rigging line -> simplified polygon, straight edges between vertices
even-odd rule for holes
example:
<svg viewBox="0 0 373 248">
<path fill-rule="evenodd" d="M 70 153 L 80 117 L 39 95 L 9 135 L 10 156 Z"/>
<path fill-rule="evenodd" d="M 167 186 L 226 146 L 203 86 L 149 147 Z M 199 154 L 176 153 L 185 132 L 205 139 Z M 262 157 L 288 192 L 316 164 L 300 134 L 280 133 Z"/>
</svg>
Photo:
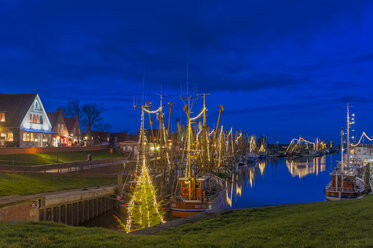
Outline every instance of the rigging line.
<svg viewBox="0 0 373 248">
<path fill-rule="evenodd" d="M 354 147 L 358 146 L 361 142 L 362 138 L 365 136 L 369 141 L 373 141 L 373 138 L 369 138 L 365 132 L 363 132 L 358 142 L 359 143 L 353 144 L 349 144 L 353 147 Z"/>
<path fill-rule="evenodd" d="M 196 117 L 190 118 L 190 121 L 194 121 L 201 117 L 202 115 L 207 109 L 204 107 L 202 110 Z"/>
<path fill-rule="evenodd" d="M 150 114 L 154 114 L 160 112 L 160 111 L 162 107 L 161 105 L 157 110 L 152 111 L 145 109 L 143 110 L 146 112 Z"/>
</svg>

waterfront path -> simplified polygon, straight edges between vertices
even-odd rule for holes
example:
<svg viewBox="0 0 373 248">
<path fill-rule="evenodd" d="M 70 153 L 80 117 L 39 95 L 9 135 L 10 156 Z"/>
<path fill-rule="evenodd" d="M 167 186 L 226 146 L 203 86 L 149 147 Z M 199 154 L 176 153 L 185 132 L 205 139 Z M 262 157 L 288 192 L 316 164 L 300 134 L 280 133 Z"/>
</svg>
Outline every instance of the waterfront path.
<svg viewBox="0 0 373 248">
<path fill-rule="evenodd" d="M 81 171 L 86 170 L 92 170 L 90 169 L 105 167 L 118 165 L 122 165 L 126 160 L 122 158 L 115 158 L 111 159 L 107 159 L 91 161 L 90 162 L 86 161 L 80 161 L 68 163 L 49 164 L 45 165 L 29 166 L 20 166 L 4 165 L 0 165 L 0 172 L 6 172 L 29 173 L 68 173 Z"/>
</svg>

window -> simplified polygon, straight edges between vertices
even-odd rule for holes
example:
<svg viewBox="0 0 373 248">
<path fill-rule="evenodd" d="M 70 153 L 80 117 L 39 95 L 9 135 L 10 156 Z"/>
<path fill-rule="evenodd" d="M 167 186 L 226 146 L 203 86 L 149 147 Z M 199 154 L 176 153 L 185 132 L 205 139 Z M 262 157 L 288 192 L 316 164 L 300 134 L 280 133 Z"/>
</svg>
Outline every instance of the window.
<svg viewBox="0 0 373 248">
<path fill-rule="evenodd" d="M 26 132 L 24 132 L 23 135 L 23 141 L 26 142 L 30 141 L 30 133 Z"/>
<path fill-rule="evenodd" d="M 41 104 L 37 101 L 35 101 L 34 106 L 34 110 L 36 111 L 40 111 L 41 110 L 40 105 Z"/>
<path fill-rule="evenodd" d="M 34 123 L 41 124 L 43 123 L 43 119 L 41 115 L 34 114 L 30 114 L 30 123 Z"/>
<path fill-rule="evenodd" d="M 14 140 L 13 137 L 13 133 L 12 132 L 8 132 L 7 139 L 7 141 L 12 142 Z"/>
<path fill-rule="evenodd" d="M 0 112 L 0 122 L 5 122 L 5 113 L 4 112 Z"/>
</svg>

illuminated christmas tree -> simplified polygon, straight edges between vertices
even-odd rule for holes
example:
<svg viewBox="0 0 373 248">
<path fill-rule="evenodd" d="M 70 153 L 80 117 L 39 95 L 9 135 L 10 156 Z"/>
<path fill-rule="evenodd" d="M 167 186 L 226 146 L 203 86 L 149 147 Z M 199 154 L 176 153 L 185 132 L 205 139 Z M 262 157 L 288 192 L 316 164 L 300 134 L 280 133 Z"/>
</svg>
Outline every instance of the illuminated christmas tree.
<svg viewBox="0 0 373 248">
<path fill-rule="evenodd" d="M 164 214 L 159 203 L 156 198 L 156 191 L 152 183 L 151 177 L 147 166 L 146 155 L 146 138 L 144 132 L 144 113 L 148 105 L 142 106 L 141 123 L 139 139 L 139 150 L 140 152 L 137 157 L 137 164 L 136 168 L 139 173 L 136 179 L 136 185 L 130 200 L 127 211 L 128 215 L 126 224 L 123 223 L 117 218 L 120 225 L 127 233 L 133 231 L 153 226 L 164 222 L 163 218 Z M 154 111 L 155 113 L 159 111 Z"/>
<path fill-rule="evenodd" d="M 127 222 L 124 228 L 126 232 L 137 230 L 153 226 L 159 224 L 163 222 L 163 217 L 164 213 L 161 209 L 161 205 L 156 199 L 156 191 L 152 183 L 147 166 L 143 164 L 141 167 L 141 172 L 137 179 L 137 183 L 129 204 L 128 205 L 128 217 Z"/>
</svg>

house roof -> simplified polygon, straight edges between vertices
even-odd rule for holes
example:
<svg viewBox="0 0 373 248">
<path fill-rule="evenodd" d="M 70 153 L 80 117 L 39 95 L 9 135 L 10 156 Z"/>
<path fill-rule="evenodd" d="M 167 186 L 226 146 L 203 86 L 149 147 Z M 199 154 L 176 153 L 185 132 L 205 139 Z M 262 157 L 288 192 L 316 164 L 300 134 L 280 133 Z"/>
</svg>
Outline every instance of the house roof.
<svg viewBox="0 0 373 248">
<path fill-rule="evenodd" d="M 65 118 L 67 117 L 64 118 L 66 126 L 70 134 L 71 132 L 72 134 L 73 130 L 76 120 L 75 118 Z"/>
<path fill-rule="evenodd" d="M 19 127 L 35 99 L 37 95 L 36 93 L 32 94 L 0 94 L 0 112 L 6 112 L 6 119 L 5 126 L 12 127 Z"/>
<path fill-rule="evenodd" d="M 57 123 L 59 114 L 58 112 L 48 112 L 47 114 L 53 128 L 54 128 L 56 123 Z"/>
</svg>

